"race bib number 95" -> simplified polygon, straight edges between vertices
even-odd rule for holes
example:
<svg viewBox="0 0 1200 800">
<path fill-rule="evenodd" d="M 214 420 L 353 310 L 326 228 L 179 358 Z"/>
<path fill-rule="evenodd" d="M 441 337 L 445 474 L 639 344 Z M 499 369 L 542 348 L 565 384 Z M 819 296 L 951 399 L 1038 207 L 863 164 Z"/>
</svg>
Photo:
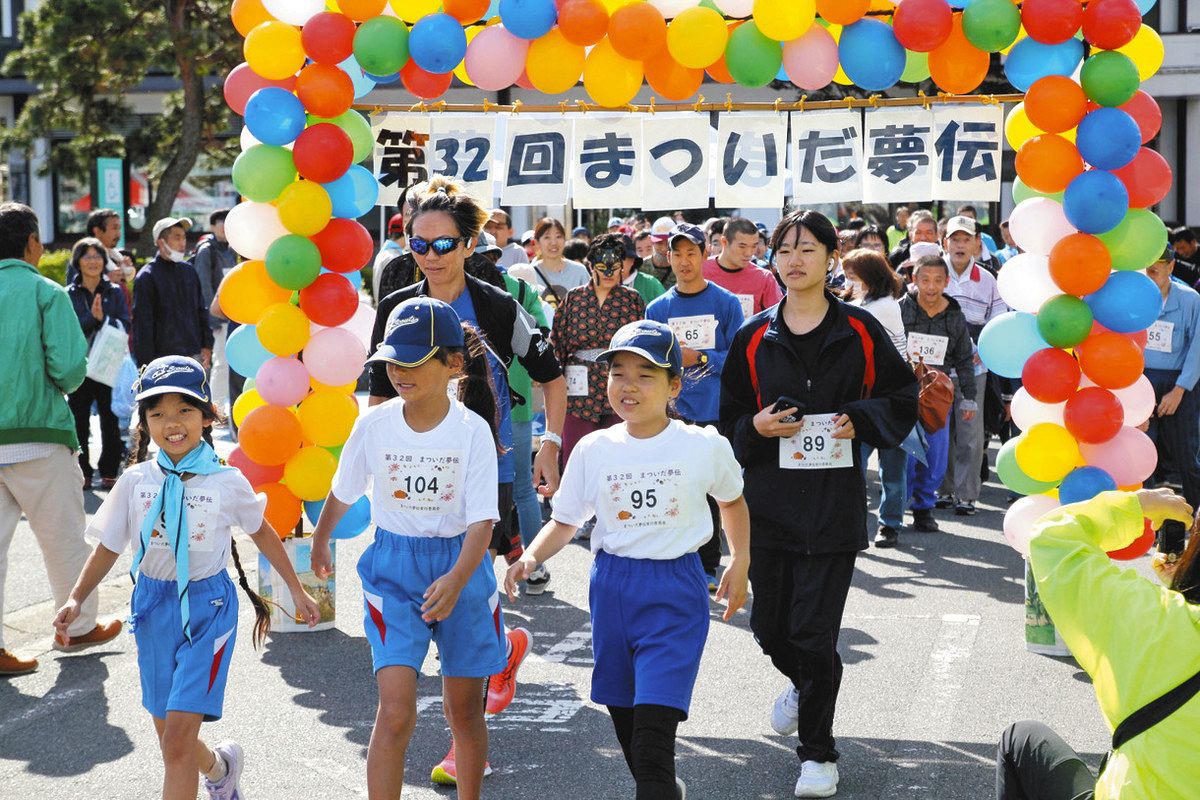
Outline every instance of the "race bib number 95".
<svg viewBox="0 0 1200 800">
<path fill-rule="evenodd" d="M 604 475 L 606 485 L 601 507 L 606 530 L 616 531 L 666 527 L 678 524 L 681 507 L 684 465 L 679 462 L 649 467 L 637 467 L 627 470 L 615 470 Z"/>
</svg>

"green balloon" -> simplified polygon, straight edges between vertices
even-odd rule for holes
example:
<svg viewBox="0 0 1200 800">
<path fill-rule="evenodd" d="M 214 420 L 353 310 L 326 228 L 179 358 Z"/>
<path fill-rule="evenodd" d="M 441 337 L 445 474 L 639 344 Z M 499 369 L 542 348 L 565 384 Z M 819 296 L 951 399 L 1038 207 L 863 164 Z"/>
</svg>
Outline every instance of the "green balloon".
<svg viewBox="0 0 1200 800">
<path fill-rule="evenodd" d="M 1112 255 L 1113 269 L 1122 270 L 1139 270 L 1148 267 L 1161 257 L 1167 244 L 1168 234 L 1167 228 L 1160 218 L 1148 209 L 1130 209 L 1115 229 L 1097 236 Z"/>
<path fill-rule="evenodd" d="M 1131 99 L 1139 88 L 1140 78 L 1137 67 L 1129 57 L 1117 51 L 1102 51 L 1088 58 L 1081 68 L 1080 82 L 1087 96 L 1101 106 L 1114 107 L 1122 105 Z"/>
<path fill-rule="evenodd" d="M 968 41 L 977 48 L 986 52 L 999 52 L 1013 43 L 1020 32 L 1021 22 L 1021 13 L 1017 5 L 1010 0 L 976 0 L 963 11 L 962 18 L 963 32 Z"/>
<path fill-rule="evenodd" d="M 242 152 L 236 159 L 232 168 L 232 182 L 239 193 L 254 202 L 267 203 L 276 200 L 284 189 L 296 180 L 297 174 L 291 152 L 283 147 L 263 144 L 257 144 Z"/>
<path fill-rule="evenodd" d="M 303 289 L 312 283 L 319 275 L 321 263 L 321 255 L 319 249 L 311 240 L 303 236 L 290 234 L 277 239 L 268 249 L 265 260 L 267 272 L 273 281 L 283 288 L 295 290 Z"/>
<path fill-rule="evenodd" d="M 355 34 L 353 41 L 353 52 L 361 68 L 366 72 L 374 75 L 387 76 L 399 71 L 409 59 L 408 37 L 409 33 L 408 28 L 397 18 L 386 16 L 377 16 L 362 23 Z"/>
<path fill-rule="evenodd" d="M 1079 297 L 1064 294 L 1056 296 L 1046 301 L 1041 307 L 1037 315 L 1037 325 L 1038 331 L 1046 342 L 1054 347 L 1067 348 L 1073 347 L 1086 339 L 1092 329 L 1093 315 L 1089 306 Z"/>
<path fill-rule="evenodd" d="M 1019 205 L 1021 202 L 1034 197 L 1045 197 L 1056 201 L 1062 204 L 1064 197 L 1064 192 L 1050 193 L 1045 193 L 1032 188 L 1025 184 L 1019 177 L 1015 177 L 1013 183 L 1012 194 L 1014 203 Z"/>
<path fill-rule="evenodd" d="M 311 114 L 307 114 L 307 127 L 324 122 L 340 127 L 350 137 L 353 147 L 353 163 L 360 163 L 373 153 L 374 143 L 369 120 L 360 112 L 352 109 L 335 118 L 321 118 Z"/>
<path fill-rule="evenodd" d="M 782 64 L 782 50 L 778 42 L 769 38 L 762 33 L 755 22 L 751 21 L 739 26 L 730 37 L 725 57 L 728 70 L 738 84 L 749 87 L 759 87 L 767 85 L 776 77 Z"/>
<path fill-rule="evenodd" d="M 906 53 L 906 63 L 905 68 L 900 78 L 900 82 L 911 83 L 919 83 L 930 78 L 931 73 L 928 64 L 928 53 L 909 50 Z"/>
<path fill-rule="evenodd" d="M 996 465 L 997 474 L 1004 485 L 1014 492 L 1024 495 L 1033 495 L 1043 493 L 1058 486 L 1057 482 L 1050 483 L 1037 481 L 1031 478 L 1022 471 L 1017 463 L 1015 452 L 1018 438 L 1012 438 L 999 449 Z"/>
</svg>

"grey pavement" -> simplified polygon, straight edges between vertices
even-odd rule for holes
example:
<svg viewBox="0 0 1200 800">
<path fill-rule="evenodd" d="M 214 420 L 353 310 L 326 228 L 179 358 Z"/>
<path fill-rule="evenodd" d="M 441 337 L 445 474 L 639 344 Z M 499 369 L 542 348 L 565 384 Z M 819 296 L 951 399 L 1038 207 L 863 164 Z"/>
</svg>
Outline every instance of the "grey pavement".
<svg viewBox="0 0 1200 800">
<path fill-rule="evenodd" d="M 1024 648 L 1022 563 L 1000 535 L 1006 493 L 989 482 L 974 519 L 939 512 L 943 533 L 902 532 L 900 549 L 861 553 L 839 647 L 846 666 L 835 725 L 842 757 L 839 799 L 920 798 L 978 800 L 993 797 L 995 742 L 1006 724 L 1022 718 L 1040 719 L 1062 733 L 1095 768 L 1106 745 L 1106 731 L 1087 678 L 1071 660 L 1033 655 Z M 49 652 L 52 609 L 33 537 L 24 526 L 15 536 L 6 602 L 9 648 L 43 659 L 39 673 L 0 682 L 0 798 L 121 798 L 157 796 L 162 770 L 151 723 L 141 706 L 132 636 L 123 635 L 109 647 L 69 657 Z M 366 798 L 365 757 L 376 701 L 355 562 L 370 533 L 338 544 L 337 627 L 326 632 L 274 634 L 260 654 L 249 645 L 251 612 L 246 602 L 226 696 L 225 717 L 203 728 L 206 740 L 238 739 L 247 752 L 244 792 L 254 800 Z M 535 644 L 521 671 L 518 697 L 506 712 L 490 720 L 492 776 L 485 781 L 484 798 L 629 798 L 634 791 L 605 711 L 589 702 L 590 654 L 586 587 L 591 554 L 577 542 L 550 563 L 553 579 L 548 593 L 506 607 L 506 620 L 532 630 Z M 792 740 L 770 732 L 770 706 L 784 684 L 752 639 L 745 610 L 726 625 L 716 605 L 691 717 L 679 728 L 678 772 L 689 784 L 689 799 L 790 798 L 799 767 Z M 419 683 L 419 724 L 407 757 L 406 798 L 450 798 L 454 792 L 428 783 L 429 769 L 444 755 L 449 739 L 442 713 L 435 660 L 429 659 Z M 122 560 L 101 590 L 101 607 L 111 615 L 125 615 L 131 586 Z"/>
</svg>

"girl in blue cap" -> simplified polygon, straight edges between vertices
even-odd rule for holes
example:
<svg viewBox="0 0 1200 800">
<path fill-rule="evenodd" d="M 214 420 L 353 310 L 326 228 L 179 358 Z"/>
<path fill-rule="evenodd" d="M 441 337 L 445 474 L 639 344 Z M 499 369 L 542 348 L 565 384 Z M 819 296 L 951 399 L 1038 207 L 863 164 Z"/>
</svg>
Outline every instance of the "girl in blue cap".
<svg viewBox="0 0 1200 800">
<path fill-rule="evenodd" d="M 371 798 L 399 798 L 403 784 L 405 753 L 415 725 L 417 679 L 431 642 L 437 643 L 443 682 L 443 708 L 456 745 L 457 793 L 464 800 L 478 800 L 484 772 L 488 738 L 484 718 L 486 680 L 505 669 L 505 645 L 491 559 L 485 558 L 498 514 L 498 410 L 483 342 L 450 305 L 427 296 L 403 301 L 390 315 L 381 344 L 370 360 L 383 363 L 398 397 L 371 408 L 357 420 L 342 453 L 332 487 L 313 536 L 312 565 L 318 577 L 331 574 L 330 535 L 348 508 L 371 488 L 376 537 L 357 564 L 364 591 L 365 632 L 371 647 L 380 701 L 367 756 L 368 792 Z"/>
<path fill-rule="evenodd" d="M 202 773 L 210 799 L 241 800 L 242 747 L 230 740 L 211 748 L 199 739 L 200 723 L 221 718 L 225 685 L 236 638 L 239 600 L 225 568 L 232 553 L 240 583 L 255 609 L 254 645 L 258 648 L 269 629 L 270 611 L 265 601 L 250 589 L 231 534 L 234 527 L 244 530 L 288 584 L 297 617 L 314 626 L 320 617 L 318 605 L 300 584 L 276 532 L 264 518 L 265 497 L 256 495 L 241 471 L 222 465 L 211 445 L 210 428 L 217 418 L 201 364 L 190 358 L 169 355 L 147 364 L 136 386 L 139 418 L 136 453 L 87 528 L 86 535 L 98 541 L 67 601 L 53 620 L 61 641 L 83 602 L 112 568 L 123 549 L 130 547 L 133 557 L 130 573 L 135 582 L 129 628 L 135 634 L 144 708 L 151 713 L 162 749 L 164 768 L 163 800 L 194 799 Z M 154 460 L 147 460 L 149 441 L 159 449 Z"/>
<path fill-rule="evenodd" d="M 715 534 L 706 496 L 716 498 L 733 557 L 716 592 L 719 599 L 729 598 L 724 618 L 727 622 L 745 601 L 749 566 L 749 515 L 743 498 L 741 472 L 729 443 L 714 430 L 668 418 L 669 407 L 682 388 L 683 355 L 669 326 L 644 319 L 621 327 L 599 359 L 608 362 L 608 401 L 623 423 L 587 435 L 577 444 L 553 503 L 553 517 L 506 575 L 506 591 L 515 600 L 516 584 L 571 541 L 575 531 L 595 513 L 597 519 L 590 542 L 595 556 L 589 592 L 595 664 L 591 700 L 607 706 L 628 765 L 637 785 L 637 800 L 673 800 L 684 797 L 686 787 L 675 775 L 674 749 L 677 726 L 687 715 L 709 626 L 709 605 L 706 579 L 697 550 Z"/>
</svg>

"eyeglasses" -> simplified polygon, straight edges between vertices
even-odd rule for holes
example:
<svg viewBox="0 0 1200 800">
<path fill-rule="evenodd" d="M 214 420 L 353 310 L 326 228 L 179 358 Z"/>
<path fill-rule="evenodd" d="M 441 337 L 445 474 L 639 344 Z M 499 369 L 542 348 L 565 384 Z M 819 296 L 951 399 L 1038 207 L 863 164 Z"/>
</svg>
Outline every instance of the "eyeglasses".
<svg viewBox="0 0 1200 800">
<path fill-rule="evenodd" d="M 460 243 L 468 242 L 468 237 L 440 237 L 431 241 L 418 237 L 409 237 L 409 245 L 412 251 L 419 255 L 426 255 L 431 247 L 436 254 L 445 255 L 456 249 Z"/>
</svg>

